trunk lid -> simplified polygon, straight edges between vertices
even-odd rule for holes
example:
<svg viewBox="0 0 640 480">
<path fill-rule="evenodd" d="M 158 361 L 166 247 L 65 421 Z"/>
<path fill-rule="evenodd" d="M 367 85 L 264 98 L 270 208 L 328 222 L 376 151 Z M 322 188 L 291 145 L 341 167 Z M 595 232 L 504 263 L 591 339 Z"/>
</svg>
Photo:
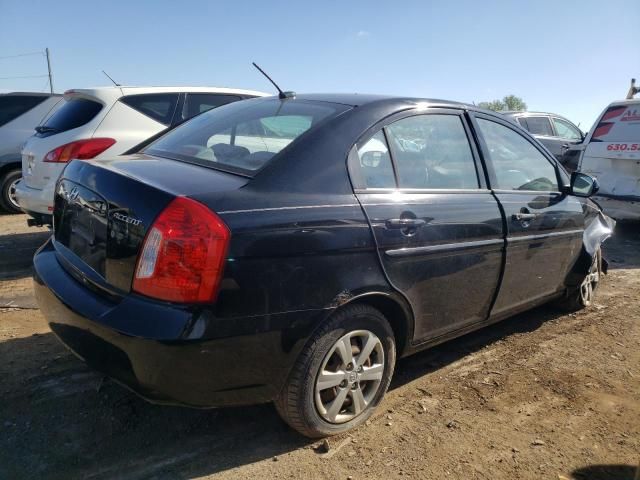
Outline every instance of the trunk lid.
<svg viewBox="0 0 640 480">
<path fill-rule="evenodd" d="M 73 274 L 115 294 L 123 294 L 130 291 L 138 255 L 142 247 L 146 233 L 162 210 L 177 196 L 189 196 L 218 191 L 222 192 L 240 188 L 248 182 L 246 178 L 202 167 L 176 161 L 143 155 L 135 155 L 107 161 L 73 161 L 68 165 L 56 187 L 54 213 L 54 239 L 57 252 L 65 260 L 61 263 Z"/>
</svg>

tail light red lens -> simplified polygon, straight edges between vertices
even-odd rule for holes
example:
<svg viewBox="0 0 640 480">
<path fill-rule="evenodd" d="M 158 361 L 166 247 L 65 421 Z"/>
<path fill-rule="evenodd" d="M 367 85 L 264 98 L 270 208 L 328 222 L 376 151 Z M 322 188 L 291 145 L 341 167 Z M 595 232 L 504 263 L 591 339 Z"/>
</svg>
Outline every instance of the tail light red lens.
<svg viewBox="0 0 640 480">
<path fill-rule="evenodd" d="M 67 163 L 73 159 L 91 159 L 97 156 L 116 143 L 116 140 L 111 138 L 91 138 L 93 139 L 80 140 L 63 145 L 52 150 L 46 154 L 43 161 L 51 163 Z"/>
<path fill-rule="evenodd" d="M 179 196 L 171 202 L 159 216 L 148 231 L 137 263 L 133 286 L 135 292 L 154 298 L 168 301 L 186 303 L 205 303 L 215 300 L 223 273 L 224 264 L 230 239 L 230 233 L 226 225 L 215 213 L 199 202 Z"/>
</svg>

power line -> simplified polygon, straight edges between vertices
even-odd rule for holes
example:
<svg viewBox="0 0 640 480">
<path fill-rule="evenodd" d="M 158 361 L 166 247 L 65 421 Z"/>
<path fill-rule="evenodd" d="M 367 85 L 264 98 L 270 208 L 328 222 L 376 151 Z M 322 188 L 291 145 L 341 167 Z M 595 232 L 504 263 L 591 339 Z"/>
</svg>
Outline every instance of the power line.
<svg viewBox="0 0 640 480">
<path fill-rule="evenodd" d="M 0 60 L 3 59 L 15 58 L 19 57 L 30 56 L 40 55 L 44 55 L 45 54 L 41 51 L 36 51 L 38 52 L 32 52 L 19 54 L 4 56 L 0 56 Z"/>
<path fill-rule="evenodd" d="M 34 75 L 20 76 L 16 76 L 0 77 L 0 80 L 19 79 L 34 78 L 42 78 L 50 76 L 47 74 L 45 75 Z"/>
</svg>

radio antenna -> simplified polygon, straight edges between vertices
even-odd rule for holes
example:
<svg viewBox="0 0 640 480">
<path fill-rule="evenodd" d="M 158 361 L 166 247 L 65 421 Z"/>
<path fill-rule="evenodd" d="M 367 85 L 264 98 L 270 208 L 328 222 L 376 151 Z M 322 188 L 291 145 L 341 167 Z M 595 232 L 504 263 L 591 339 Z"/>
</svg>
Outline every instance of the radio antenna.
<svg viewBox="0 0 640 480">
<path fill-rule="evenodd" d="M 102 73 L 117 87 L 121 87 L 121 85 L 119 83 L 115 82 L 115 80 L 110 76 L 103 70 L 102 69 Z"/>
<path fill-rule="evenodd" d="M 254 62 L 252 62 L 253 66 L 269 80 L 278 91 L 280 95 L 278 95 L 280 99 L 294 98 L 296 94 L 292 91 L 283 91 L 267 73 Z"/>
</svg>

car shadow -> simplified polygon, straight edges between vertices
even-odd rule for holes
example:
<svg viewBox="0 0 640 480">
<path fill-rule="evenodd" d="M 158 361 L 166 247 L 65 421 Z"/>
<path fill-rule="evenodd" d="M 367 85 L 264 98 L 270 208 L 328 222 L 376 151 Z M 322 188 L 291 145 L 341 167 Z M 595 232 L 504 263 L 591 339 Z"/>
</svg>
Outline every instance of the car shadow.
<svg viewBox="0 0 640 480">
<path fill-rule="evenodd" d="M 3 400 L 0 407 L 0 478 L 19 478 L 37 476 L 49 478 L 117 478 L 128 479 L 151 478 L 191 478 L 208 475 L 283 455 L 297 449 L 313 446 L 314 442 L 292 431 L 280 419 L 272 405 L 203 410 L 149 404 L 126 389 L 94 372 L 68 352 L 51 332 L 30 337 L 10 339 L 0 343 L 0 376 L 3 380 L 0 391 Z M 396 389 L 420 377 L 438 370 L 484 347 L 513 334 L 535 330 L 547 321 L 560 315 L 556 310 L 543 307 L 449 342 L 400 361 L 391 388 Z"/>
<path fill-rule="evenodd" d="M 34 252 L 50 237 L 51 232 L 47 231 L 42 232 L 9 234 L 5 235 L 0 235 L 0 280 L 13 280 L 26 277 L 31 275 L 31 270 Z"/>
<path fill-rule="evenodd" d="M 640 476 L 640 466 L 636 470 L 636 466 L 617 464 L 613 464 L 609 465 L 591 465 L 574 470 L 572 474 L 576 479 L 595 480 L 637 480 Z"/>
</svg>

